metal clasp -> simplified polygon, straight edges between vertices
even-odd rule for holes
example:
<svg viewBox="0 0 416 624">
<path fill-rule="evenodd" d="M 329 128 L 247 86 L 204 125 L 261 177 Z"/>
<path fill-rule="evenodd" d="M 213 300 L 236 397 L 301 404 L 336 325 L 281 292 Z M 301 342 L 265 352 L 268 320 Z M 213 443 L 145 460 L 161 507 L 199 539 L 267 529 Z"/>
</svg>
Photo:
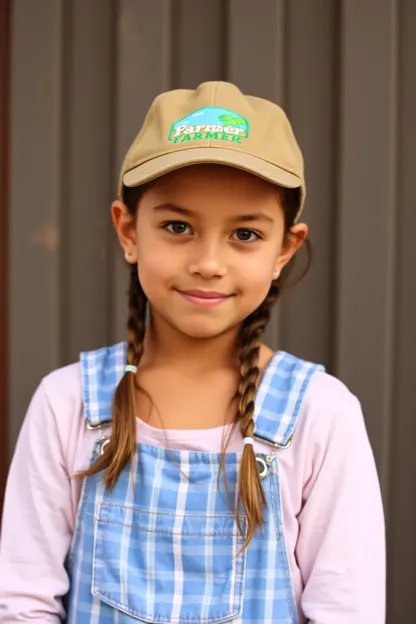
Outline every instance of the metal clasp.
<svg viewBox="0 0 416 624">
<path fill-rule="evenodd" d="M 289 438 L 286 444 L 281 444 L 277 442 L 272 442 L 271 440 L 258 435 L 254 435 L 253 437 L 258 440 L 269 445 L 271 445 L 277 450 L 285 450 L 289 448 L 292 442 L 293 438 L 293 433 Z"/>
<path fill-rule="evenodd" d="M 98 451 L 101 457 L 104 454 L 105 450 L 105 449 L 108 445 L 110 441 L 110 438 L 108 437 L 102 437 L 99 443 L 99 451 Z"/>
<path fill-rule="evenodd" d="M 86 425 L 86 426 L 88 430 L 96 430 L 108 427 L 111 423 L 111 420 L 107 421 L 105 421 L 95 424 L 90 424 L 88 421 Z"/>
<path fill-rule="evenodd" d="M 276 442 L 274 443 L 274 447 L 279 450 L 285 450 L 289 448 L 291 446 L 293 438 L 293 435 L 291 435 L 288 440 L 286 444 L 280 444 Z"/>
<path fill-rule="evenodd" d="M 106 436 L 102 436 L 102 437 L 96 440 L 94 444 L 93 453 L 93 458 L 94 462 L 98 457 L 101 457 L 104 453 L 106 448 L 110 441 L 110 438 Z"/>
<path fill-rule="evenodd" d="M 257 455 L 256 456 L 256 460 L 259 465 L 259 475 L 261 479 L 263 479 L 270 473 L 272 462 L 273 464 L 274 457 L 271 455 L 267 455 L 259 454 Z"/>
</svg>

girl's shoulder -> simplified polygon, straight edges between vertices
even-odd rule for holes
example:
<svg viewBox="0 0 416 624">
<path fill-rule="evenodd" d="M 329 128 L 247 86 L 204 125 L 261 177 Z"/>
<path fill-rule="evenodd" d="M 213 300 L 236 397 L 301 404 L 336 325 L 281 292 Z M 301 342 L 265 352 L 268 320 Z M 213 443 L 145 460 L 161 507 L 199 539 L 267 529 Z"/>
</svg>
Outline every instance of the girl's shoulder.
<svg viewBox="0 0 416 624">
<path fill-rule="evenodd" d="M 350 406 L 359 404 L 358 399 L 343 381 L 327 372 L 324 365 L 307 360 L 286 351 L 273 351 L 266 349 L 263 356 L 267 363 L 263 371 L 274 379 L 271 386 L 281 383 L 289 389 L 298 389 L 301 396 L 304 410 L 315 410 L 327 412 L 333 412 L 335 407 Z M 303 388 L 304 392 L 299 391 Z"/>
<path fill-rule="evenodd" d="M 362 442 L 367 443 L 367 435 L 365 422 L 360 401 L 344 382 L 321 369 L 315 373 L 305 393 L 303 404 L 299 414 L 298 431 L 299 438 L 303 439 L 308 445 L 324 448 L 329 444 L 351 449 L 352 445 Z"/>
<path fill-rule="evenodd" d="M 76 362 L 54 370 L 45 376 L 42 380 L 40 386 L 43 390 L 51 405 L 55 405 L 61 407 L 73 406 L 78 404 L 82 399 L 82 374 L 80 361 Z"/>
<path fill-rule="evenodd" d="M 39 455 L 43 449 L 42 461 L 47 462 L 51 465 L 59 465 L 64 466 L 67 473 L 71 475 L 73 466 L 77 464 L 78 457 L 86 442 L 86 430 L 82 398 L 81 366 L 78 362 L 55 370 L 48 374 L 42 379 L 32 397 L 19 434 L 18 447 L 26 449 L 37 449 Z"/>
<path fill-rule="evenodd" d="M 258 413 L 263 413 L 264 429 L 273 427 L 272 421 L 277 420 L 280 432 L 284 430 L 284 435 L 276 441 L 284 444 L 291 438 L 296 430 L 295 439 L 301 434 L 319 436 L 323 438 L 333 436 L 337 430 L 343 431 L 347 428 L 354 430 L 362 427 L 363 421 L 361 406 L 357 398 L 341 380 L 326 372 L 324 366 L 301 358 L 285 351 L 277 351 L 268 355 L 268 362 L 263 373 L 263 379 L 259 388 Z"/>
<path fill-rule="evenodd" d="M 52 406 L 56 406 L 60 412 L 77 408 L 93 403 L 94 397 L 98 390 L 103 389 L 111 394 L 114 390 L 124 370 L 126 354 L 126 344 L 123 342 L 88 351 L 81 352 L 78 361 L 69 365 L 56 369 L 43 378 L 41 384 Z"/>
<path fill-rule="evenodd" d="M 346 384 L 340 379 L 324 370 L 321 369 L 316 372 L 312 379 L 307 392 L 305 396 L 305 400 L 310 407 L 316 407 L 330 409 L 337 405 L 349 404 L 358 402 L 357 398 Z"/>
<path fill-rule="evenodd" d="M 64 437 L 69 435 L 82 437 L 85 431 L 98 426 L 106 426 L 111 419 L 112 398 L 117 385 L 124 371 L 126 356 L 126 342 L 116 344 L 80 353 L 78 362 L 56 369 L 43 378 L 34 397 L 33 401 L 39 407 L 38 411 L 50 412 L 54 418 L 58 429 Z M 106 415 L 103 419 L 103 409 Z"/>
<path fill-rule="evenodd" d="M 44 418 L 49 425 L 53 422 L 56 434 L 64 447 L 74 444 L 82 437 L 85 428 L 85 419 L 83 401 L 82 371 L 80 361 L 54 370 L 43 378 L 32 401 L 39 404 L 39 420 Z"/>
</svg>

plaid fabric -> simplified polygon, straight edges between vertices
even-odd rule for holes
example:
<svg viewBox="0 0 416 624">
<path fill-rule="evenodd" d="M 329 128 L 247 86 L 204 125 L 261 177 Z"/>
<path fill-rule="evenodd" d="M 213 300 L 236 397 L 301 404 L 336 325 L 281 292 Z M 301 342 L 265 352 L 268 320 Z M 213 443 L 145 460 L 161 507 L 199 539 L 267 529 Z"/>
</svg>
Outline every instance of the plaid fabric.
<svg viewBox="0 0 416 624">
<path fill-rule="evenodd" d="M 316 372 L 325 370 L 323 366 L 311 363 L 279 350 L 274 356 L 269 366 L 267 367 L 257 393 L 255 407 L 255 436 L 277 446 L 286 446 L 293 435 L 296 423 L 306 390 L 312 377 Z"/>
<path fill-rule="evenodd" d="M 221 454 L 170 450 L 139 443 L 137 455 L 132 466 L 125 469 L 112 492 L 105 491 L 99 474 L 85 480 L 74 538 L 68 563 L 71 585 L 68 601 L 68 623 L 93 624 L 148 622 L 186 624 L 212 624 L 216 622 L 294 624 L 298 622 L 291 584 L 283 532 L 277 456 L 272 451 L 270 456 L 260 456 L 268 465 L 268 474 L 262 481 L 268 504 L 264 531 L 257 533 L 246 552 L 238 554 L 243 542 L 228 504 L 222 480 L 218 492 L 217 479 Z M 272 444 L 286 442 L 292 434 L 307 385 L 318 366 L 301 361 L 279 351 L 273 358 L 263 378 L 256 400 L 256 435 Z M 82 355 L 85 410 L 89 423 L 107 422 L 111 415 L 111 402 L 116 384 L 123 371 L 124 344 Z M 240 454 L 228 453 L 225 460 L 225 469 L 231 500 L 235 502 Z"/>
<path fill-rule="evenodd" d="M 95 426 L 111 421 L 112 407 L 113 396 L 117 385 L 123 375 L 126 363 L 127 344 L 123 342 L 116 345 L 89 352 L 81 353 L 80 359 L 81 363 L 82 377 L 83 401 L 85 414 L 89 424 Z"/>
</svg>

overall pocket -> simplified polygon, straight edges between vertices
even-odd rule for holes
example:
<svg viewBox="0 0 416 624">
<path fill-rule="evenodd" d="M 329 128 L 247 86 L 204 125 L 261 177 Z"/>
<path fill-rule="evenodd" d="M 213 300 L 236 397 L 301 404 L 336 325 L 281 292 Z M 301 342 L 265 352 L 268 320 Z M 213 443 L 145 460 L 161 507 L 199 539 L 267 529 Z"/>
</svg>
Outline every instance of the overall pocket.
<svg viewBox="0 0 416 624">
<path fill-rule="evenodd" d="M 139 620 L 153 623 L 208 624 L 230 620 L 240 615 L 242 607 L 246 552 L 236 556 L 244 541 L 238 531 L 234 516 L 230 514 L 206 515 L 187 513 L 181 515 L 114 504 L 101 503 L 96 512 L 94 541 L 92 593 L 105 603 Z"/>
</svg>

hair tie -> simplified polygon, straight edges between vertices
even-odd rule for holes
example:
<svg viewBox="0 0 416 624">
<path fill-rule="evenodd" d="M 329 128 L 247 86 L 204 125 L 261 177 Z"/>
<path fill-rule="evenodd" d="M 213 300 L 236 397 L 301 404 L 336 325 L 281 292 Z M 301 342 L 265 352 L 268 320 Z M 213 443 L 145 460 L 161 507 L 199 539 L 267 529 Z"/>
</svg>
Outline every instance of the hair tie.
<svg viewBox="0 0 416 624">
<path fill-rule="evenodd" d="M 244 446 L 249 445 L 253 446 L 254 442 L 253 437 L 245 437 L 243 440 Z"/>
<path fill-rule="evenodd" d="M 126 373 L 129 372 L 136 374 L 137 372 L 137 366 L 129 364 L 125 366 L 125 371 Z"/>
</svg>

